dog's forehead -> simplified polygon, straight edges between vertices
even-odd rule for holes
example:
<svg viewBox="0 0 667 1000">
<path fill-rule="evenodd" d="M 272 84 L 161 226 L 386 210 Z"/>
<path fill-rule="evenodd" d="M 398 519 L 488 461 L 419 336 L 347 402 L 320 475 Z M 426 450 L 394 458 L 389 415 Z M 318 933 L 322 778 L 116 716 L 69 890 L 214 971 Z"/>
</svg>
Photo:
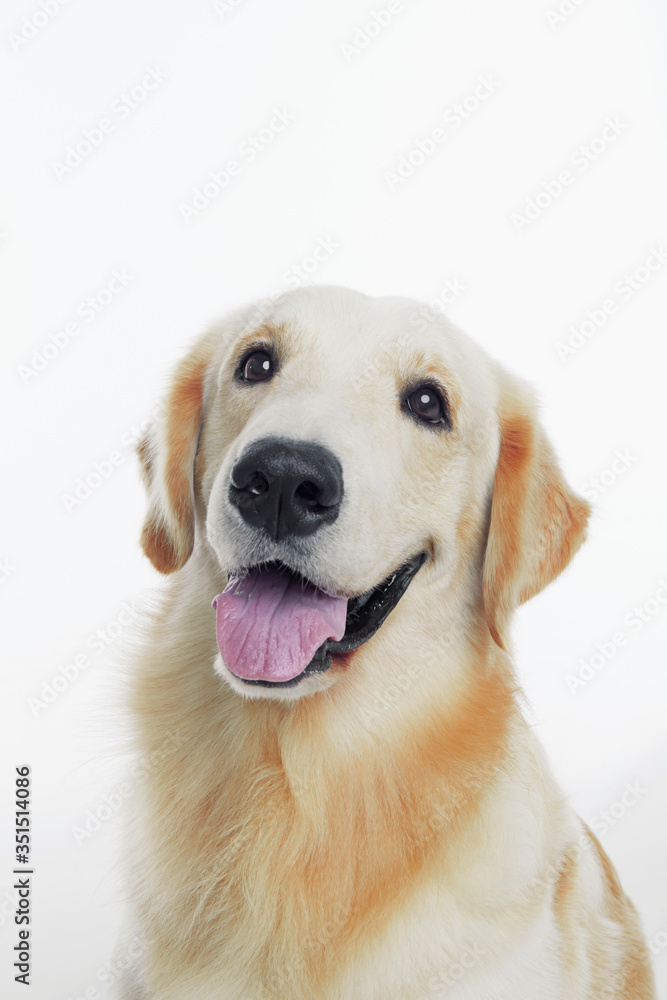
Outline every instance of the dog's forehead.
<svg viewBox="0 0 667 1000">
<path fill-rule="evenodd" d="M 483 352 L 468 338 L 449 323 L 443 315 L 416 301 L 401 297 L 373 298 L 348 289 L 324 286 L 317 286 L 284 295 L 276 304 L 270 323 L 281 330 L 281 339 L 286 349 L 331 358 L 339 365 L 347 363 L 353 367 L 362 360 L 377 365 L 378 370 L 421 364 L 427 366 L 440 364 L 453 373 L 465 377 L 467 371 L 480 365 L 484 358 Z"/>
</svg>

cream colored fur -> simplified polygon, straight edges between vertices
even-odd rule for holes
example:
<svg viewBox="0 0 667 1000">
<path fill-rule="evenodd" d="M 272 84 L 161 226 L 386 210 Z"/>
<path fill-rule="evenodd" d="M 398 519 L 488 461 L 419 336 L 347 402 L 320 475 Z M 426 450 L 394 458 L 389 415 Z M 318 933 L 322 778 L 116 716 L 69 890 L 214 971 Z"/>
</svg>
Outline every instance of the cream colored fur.
<svg viewBox="0 0 667 1000">
<path fill-rule="evenodd" d="M 140 936 L 143 956 L 116 995 L 123 1000 L 557 1000 L 647 1000 L 654 996 L 651 973 L 636 914 L 597 842 L 569 807 L 518 704 L 508 631 L 513 610 L 559 574 L 583 540 L 589 508 L 568 488 L 538 421 L 530 391 L 442 318 L 424 321 L 416 303 L 396 298 L 374 300 L 345 289 L 318 287 L 289 293 L 277 301 L 258 329 L 248 325 L 253 309 L 239 311 L 203 336 L 175 374 L 162 421 L 139 448 L 151 503 L 142 544 L 157 568 L 172 575 L 132 668 L 131 705 L 139 752 L 162 760 L 146 772 L 128 833 L 128 940 Z M 224 588 L 227 571 L 270 558 L 288 561 L 325 590 L 349 596 L 363 592 L 422 549 L 429 558 L 377 635 L 354 653 L 290 689 L 250 688 L 231 675 L 218 654 L 211 600 Z M 336 523 L 294 544 L 263 541 L 239 517 L 227 498 L 230 469 L 247 444 L 269 434 L 319 442 L 337 453 L 345 473 L 345 500 Z M 434 377 L 445 385 L 453 413 L 450 432 L 421 426 L 400 408 L 404 387 Z M 281 359 L 280 373 L 270 383 L 239 387 L 232 374 L 244 346 L 272 342 Z"/>
</svg>

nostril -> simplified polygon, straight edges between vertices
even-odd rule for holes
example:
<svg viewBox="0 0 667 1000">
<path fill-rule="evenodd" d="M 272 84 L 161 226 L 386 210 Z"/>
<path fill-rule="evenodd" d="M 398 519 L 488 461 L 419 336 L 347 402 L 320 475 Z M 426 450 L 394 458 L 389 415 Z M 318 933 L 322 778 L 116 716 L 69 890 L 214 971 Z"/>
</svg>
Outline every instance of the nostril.
<svg viewBox="0 0 667 1000">
<path fill-rule="evenodd" d="M 307 480 L 299 484 L 295 491 L 295 496 L 309 507 L 315 507 L 320 505 L 320 498 L 321 492 L 319 487 L 311 481 Z"/>
<path fill-rule="evenodd" d="M 246 492 L 254 496 L 258 496 L 267 492 L 269 487 L 268 481 L 264 475 L 260 473 L 254 473 L 249 479 L 244 488 Z"/>
</svg>

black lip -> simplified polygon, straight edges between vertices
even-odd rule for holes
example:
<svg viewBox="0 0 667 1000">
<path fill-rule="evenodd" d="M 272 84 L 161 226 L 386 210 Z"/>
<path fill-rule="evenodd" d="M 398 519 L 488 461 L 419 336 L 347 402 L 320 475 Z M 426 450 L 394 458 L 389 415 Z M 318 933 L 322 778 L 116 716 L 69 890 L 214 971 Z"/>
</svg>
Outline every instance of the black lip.
<svg viewBox="0 0 667 1000">
<path fill-rule="evenodd" d="M 274 688 L 295 686 L 305 677 L 312 674 L 324 672 L 330 668 L 332 655 L 343 654 L 358 648 L 370 639 L 378 630 L 396 606 L 427 557 L 424 551 L 410 559 L 378 585 L 363 594 L 349 600 L 348 604 L 345 633 L 340 641 L 327 640 L 317 649 L 315 654 L 303 671 L 295 677 L 285 681 L 269 681 L 257 679 L 252 680 L 241 678 L 246 684 Z"/>
</svg>

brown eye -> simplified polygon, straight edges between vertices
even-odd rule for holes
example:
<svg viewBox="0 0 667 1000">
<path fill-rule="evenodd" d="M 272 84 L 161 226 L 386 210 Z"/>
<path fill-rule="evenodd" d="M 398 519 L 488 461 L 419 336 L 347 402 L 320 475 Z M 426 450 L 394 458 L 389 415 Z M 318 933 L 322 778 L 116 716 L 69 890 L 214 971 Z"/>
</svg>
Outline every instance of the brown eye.
<svg viewBox="0 0 667 1000">
<path fill-rule="evenodd" d="M 447 417 L 445 404 L 441 395 L 433 386 L 423 385 L 410 392 L 405 401 L 408 409 L 413 415 L 423 422 L 436 425 L 447 425 Z"/>
<path fill-rule="evenodd" d="M 241 378 L 246 382 L 253 383 L 265 381 L 271 378 L 274 373 L 274 364 L 273 360 L 268 352 L 264 350 L 255 350 L 246 357 L 241 367 Z"/>
</svg>

